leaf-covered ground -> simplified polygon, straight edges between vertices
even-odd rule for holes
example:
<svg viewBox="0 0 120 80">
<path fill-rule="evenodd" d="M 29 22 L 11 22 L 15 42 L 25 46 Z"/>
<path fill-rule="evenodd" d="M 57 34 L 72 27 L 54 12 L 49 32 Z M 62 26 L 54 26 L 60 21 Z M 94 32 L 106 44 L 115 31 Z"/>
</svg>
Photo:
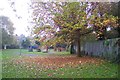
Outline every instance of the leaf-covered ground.
<svg viewBox="0 0 120 80">
<path fill-rule="evenodd" d="M 57 53 L 57 52 L 53 54 L 42 53 L 34 52 L 28 52 L 25 50 L 24 49 L 21 56 L 17 53 L 20 51 L 16 50 L 12 50 L 14 51 L 8 50 L 2 52 L 3 56 L 2 69 L 2 77 L 5 78 L 52 78 L 50 77 L 55 78 L 113 78 L 117 77 L 118 71 L 118 65 L 116 64 L 111 63 L 98 58 L 95 58 L 86 56 L 80 57 L 76 57 L 76 55 L 71 55 L 67 52 L 61 52 Z"/>
<path fill-rule="evenodd" d="M 90 64 L 100 65 L 102 62 L 102 60 L 95 58 L 89 57 L 85 56 L 87 57 L 82 57 L 80 58 L 73 55 L 71 56 L 51 56 L 41 57 L 39 56 L 35 57 L 37 56 L 29 57 L 24 57 L 20 59 L 16 59 L 14 60 L 13 58 L 13 62 L 16 64 L 23 64 L 21 63 L 30 64 L 34 64 L 38 67 L 42 67 L 50 69 L 54 69 L 59 68 L 66 67 L 70 66 L 68 67 L 75 67 L 79 65 L 82 65 L 86 63 L 92 63 Z"/>
</svg>

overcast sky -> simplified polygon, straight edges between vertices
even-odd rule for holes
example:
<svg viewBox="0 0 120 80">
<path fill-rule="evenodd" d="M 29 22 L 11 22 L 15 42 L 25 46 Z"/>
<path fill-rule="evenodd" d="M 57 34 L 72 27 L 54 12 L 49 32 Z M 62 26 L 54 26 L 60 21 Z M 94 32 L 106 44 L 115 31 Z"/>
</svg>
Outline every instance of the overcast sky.
<svg viewBox="0 0 120 80">
<path fill-rule="evenodd" d="M 12 8 L 11 8 L 9 3 L 8 0 L 1 0 L 0 3 L 0 17 L 2 15 L 6 16 L 10 18 L 14 24 L 15 29 L 16 27 L 15 34 L 22 35 L 20 34 L 24 34 L 26 36 L 30 35 L 29 34 L 29 32 L 27 32 L 27 26 L 31 25 L 28 23 L 28 19 L 30 22 L 30 17 L 28 17 L 32 14 L 28 13 L 29 7 L 28 2 L 29 4 L 30 0 L 13 0 L 15 1 L 15 5 L 16 11 L 15 13 Z M 18 16 L 22 18 L 18 19 Z"/>
</svg>

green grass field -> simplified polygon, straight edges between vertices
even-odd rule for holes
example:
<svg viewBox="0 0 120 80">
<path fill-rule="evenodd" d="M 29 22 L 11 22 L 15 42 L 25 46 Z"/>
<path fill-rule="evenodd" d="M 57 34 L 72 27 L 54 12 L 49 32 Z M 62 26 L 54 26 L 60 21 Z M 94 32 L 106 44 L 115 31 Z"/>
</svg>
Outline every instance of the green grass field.
<svg viewBox="0 0 120 80">
<path fill-rule="evenodd" d="M 100 59 L 96 61 L 96 58 L 95 60 L 91 58 L 90 59 L 85 57 L 81 58 L 78 58 L 74 55 L 70 55 L 69 52 L 56 52 L 53 54 L 44 53 L 40 52 L 28 52 L 28 50 L 23 49 L 21 52 L 22 54 L 20 55 L 20 50 L 18 49 L 7 49 L 2 51 L 2 78 L 116 78 L 118 75 L 118 65 L 113 63 L 108 62 Z M 82 61 L 79 63 L 80 59 Z M 99 62 L 101 63 L 98 63 Z M 55 64 L 57 65 L 54 65 Z M 61 66 L 62 65 L 64 66 Z"/>
<path fill-rule="evenodd" d="M 0 79 L 2 79 L 2 50 L 0 50 Z"/>
</svg>

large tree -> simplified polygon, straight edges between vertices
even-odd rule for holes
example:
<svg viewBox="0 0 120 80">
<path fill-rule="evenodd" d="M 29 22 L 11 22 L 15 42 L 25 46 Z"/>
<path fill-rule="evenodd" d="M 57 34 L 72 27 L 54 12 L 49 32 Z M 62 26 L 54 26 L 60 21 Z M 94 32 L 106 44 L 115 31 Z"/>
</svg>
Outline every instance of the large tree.
<svg viewBox="0 0 120 80">
<path fill-rule="evenodd" d="M 69 44 L 73 44 L 73 43 L 77 46 L 76 53 L 79 55 L 77 56 L 81 56 L 80 53 L 80 43 L 81 37 L 85 35 L 94 31 L 101 36 L 101 32 L 103 36 L 104 35 L 106 34 L 106 29 L 109 25 L 111 27 L 116 26 L 117 21 L 116 17 L 113 16 L 105 12 L 109 9 L 106 8 L 110 6 L 109 5 L 108 3 L 106 4 L 94 2 L 87 3 L 81 2 L 71 2 L 73 3 L 65 2 L 59 3 L 61 2 L 57 3 L 38 3 L 34 10 L 35 10 L 35 15 L 38 15 L 34 18 L 36 26 L 34 27 L 40 27 L 40 23 L 42 22 L 42 23 L 46 21 L 46 20 L 48 20 L 43 17 L 41 15 L 41 11 L 45 11 L 44 12 L 42 15 L 47 16 L 46 13 L 49 13 L 48 16 L 53 15 L 54 15 L 52 21 L 54 21 L 54 28 L 52 29 L 59 29 L 59 31 L 56 31 L 55 36 L 55 40 L 61 42 L 66 42 L 66 40 Z M 42 27 L 44 25 L 43 23 Z M 41 6 L 43 7 L 40 7 Z"/>
<path fill-rule="evenodd" d="M 82 56 L 80 54 L 81 50 L 80 52 L 80 37 L 90 31 L 91 31 L 91 28 L 88 28 L 88 23 L 87 18 L 88 20 L 87 16 L 86 9 L 88 5 L 89 4 L 85 3 L 81 2 L 82 3 L 76 2 L 72 2 L 74 3 L 68 3 L 67 5 L 63 6 L 63 13 L 61 14 L 58 13 L 54 19 L 55 24 L 58 26 L 59 26 L 60 30 L 60 33 L 59 31 L 58 36 L 62 37 L 61 36 L 65 39 L 63 40 L 70 40 L 71 43 L 75 43 L 76 45 L 77 50 L 76 52 L 78 56 Z"/>
<path fill-rule="evenodd" d="M 108 3 L 105 5 L 104 3 L 93 3 L 73 2 L 74 3 L 69 3 L 66 5 L 62 7 L 63 11 L 62 13 L 58 13 L 54 18 L 55 25 L 59 26 L 60 30 L 58 34 L 58 38 L 59 36 L 64 38 L 64 40 L 70 40 L 71 43 L 75 43 L 77 50 L 76 48 L 76 53 L 77 53 L 79 57 L 81 52 L 80 49 L 80 42 L 81 36 L 85 36 L 83 35 L 93 32 L 94 30 L 101 39 L 101 35 L 103 35 L 103 40 L 106 36 L 106 29 L 109 27 L 107 26 L 112 27 L 116 27 L 117 25 L 117 18 L 113 16 L 108 14 L 106 11 L 108 9 L 104 9 L 106 5 L 106 7 L 110 4 Z"/>
</svg>

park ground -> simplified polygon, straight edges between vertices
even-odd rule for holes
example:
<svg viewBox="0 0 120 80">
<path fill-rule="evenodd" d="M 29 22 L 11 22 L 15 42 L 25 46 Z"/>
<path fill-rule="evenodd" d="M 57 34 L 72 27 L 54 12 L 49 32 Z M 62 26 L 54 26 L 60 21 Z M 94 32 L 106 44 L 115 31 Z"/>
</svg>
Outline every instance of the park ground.
<svg viewBox="0 0 120 80">
<path fill-rule="evenodd" d="M 75 56 L 77 55 L 72 55 L 68 52 L 55 52 L 53 53 L 52 51 L 49 53 L 35 52 L 37 51 L 32 52 L 28 52 L 28 50 L 22 49 L 21 54 L 20 56 L 20 50 L 18 49 L 8 49 L 6 50 L 2 50 L 2 78 L 114 78 L 118 77 L 118 65 L 102 59 L 94 57 L 87 56 L 79 57 Z"/>
</svg>

